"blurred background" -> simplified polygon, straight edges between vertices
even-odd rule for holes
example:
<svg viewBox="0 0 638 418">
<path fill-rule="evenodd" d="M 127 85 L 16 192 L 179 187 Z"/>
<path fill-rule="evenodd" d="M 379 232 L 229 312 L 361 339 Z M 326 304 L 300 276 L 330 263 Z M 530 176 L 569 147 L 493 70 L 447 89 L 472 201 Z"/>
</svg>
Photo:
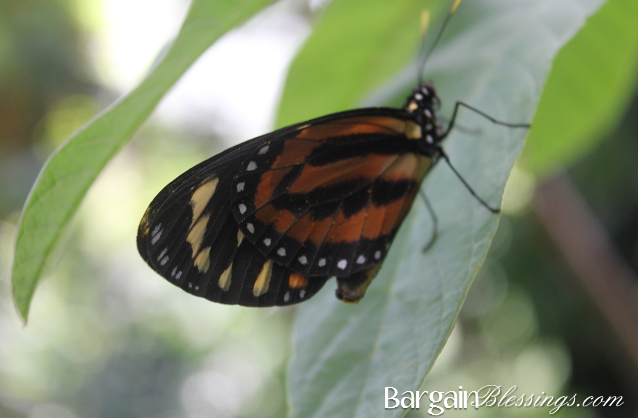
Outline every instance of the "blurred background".
<svg viewBox="0 0 638 418">
<path fill-rule="evenodd" d="M 174 88 L 127 147 L 107 167 L 89 193 L 59 255 L 59 263 L 36 291 L 27 328 L 21 322 L 11 299 L 10 273 L 15 229 L 24 200 L 47 156 L 78 128 L 138 83 L 177 31 L 188 7 L 187 0 L 0 0 L 0 417 L 42 418 L 111 417 L 280 417 L 286 415 L 285 370 L 291 353 L 290 334 L 296 308 L 256 310 L 212 304 L 175 289 L 150 270 L 137 254 L 134 240 L 138 222 L 155 193 L 181 172 L 227 147 L 272 129 L 287 66 L 327 1 L 292 0 L 276 4 L 216 43 Z M 478 388 L 486 384 L 519 385 L 519 394 L 620 396 L 626 401 L 621 408 L 563 408 L 556 416 L 611 417 L 638 417 L 638 325 L 636 283 L 638 263 L 638 97 L 628 106 L 618 106 L 615 126 L 602 134 L 593 148 L 541 178 L 521 164 L 515 168 L 505 193 L 504 212 L 487 260 L 473 284 L 454 331 L 426 383 L 426 389 Z M 479 410 L 477 415 L 548 416 L 548 409 Z M 251 102 L 250 118 L 245 113 L 246 96 Z"/>
</svg>

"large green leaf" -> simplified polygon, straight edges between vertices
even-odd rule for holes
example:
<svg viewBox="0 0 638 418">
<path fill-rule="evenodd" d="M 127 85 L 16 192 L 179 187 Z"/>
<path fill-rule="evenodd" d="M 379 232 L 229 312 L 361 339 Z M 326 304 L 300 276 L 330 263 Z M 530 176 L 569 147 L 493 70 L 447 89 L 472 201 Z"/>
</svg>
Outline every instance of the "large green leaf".
<svg viewBox="0 0 638 418">
<path fill-rule="evenodd" d="M 533 122 L 534 126 L 523 152 L 522 161 L 525 167 L 541 175 L 547 175 L 569 164 L 592 149 L 610 128 L 619 121 L 636 88 L 638 80 L 638 3 L 634 0 L 610 0 L 561 51 L 556 59 L 536 115 Z"/>
<path fill-rule="evenodd" d="M 470 284 L 486 253 L 498 219 L 478 203 L 444 164 L 440 164 L 427 178 L 423 187 L 439 216 L 439 236 L 433 247 L 424 254 L 421 249 L 427 240 L 432 223 L 421 202 L 417 201 L 394 243 L 380 274 L 372 283 L 364 299 L 356 306 L 345 305 L 335 300 L 330 284 L 312 300 L 300 308 L 289 379 L 290 399 L 293 417 L 357 417 L 400 416 L 406 411 L 399 409 L 384 410 L 384 387 L 393 386 L 401 392 L 419 388 L 448 337 Z M 441 114 L 449 117 L 455 100 L 462 100 L 501 120 L 520 122 L 531 120 L 554 58 L 558 51 L 599 7 L 604 0 L 570 0 L 560 1 L 510 0 L 466 1 L 461 4 L 426 67 L 427 78 L 433 80 L 444 103 Z M 526 132 L 494 125 L 469 111 L 461 111 L 457 122 L 468 128 L 480 128 L 480 135 L 470 135 L 456 132 L 447 139 L 444 146 L 456 167 L 483 198 L 494 204 L 500 202 L 506 180 L 521 150 Z M 321 85 L 317 89 L 341 91 L 345 84 L 368 79 L 367 71 L 377 71 L 366 68 L 355 80 L 340 80 L 339 75 L 330 79 L 333 84 Z M 416 82 L 411 69 L 400 76 L 391 84 L 399 91 Z M 323 21 L 319 27 L 334 32 L 341 30 L 335 18 L 334 23 Z M 318 31 L 311 36 L 341 37 L 333 33 L 326 35 Z M 310 85 L 306 100 L 312 100 L 314 87 Z M 349 17 L 355 21 L 361 13 L 353 10 Z M 323 51 L 301 53 L 298 59 Z M 309 40 L 307 48 L 322 42 Z M 373 27 L 381 22 L 366 22 Z M 301 63 L 291 68 L 306 68 Z M 332 49 L 341 48 L 336 42 Z"/>
<path fill-rule="evenodd" d="M 137 88 L 107 109 L 65 142 L 47 161 L 29 195 L 21 216 L 17 237 L 12 276 L 14 300 L 22 316 L 26 320 L 31 300 L 44 268 L 50 260 L 52 253 L 90 186 L 107 163 L 128 140 L 151 113 L 161 98 L 198 57 L 220 36 L 249 17 L 272 0 L 240 0 L 231 2 L 226 0 L 194 0 L 178 36 L 160 63 Z"/>
</svg>

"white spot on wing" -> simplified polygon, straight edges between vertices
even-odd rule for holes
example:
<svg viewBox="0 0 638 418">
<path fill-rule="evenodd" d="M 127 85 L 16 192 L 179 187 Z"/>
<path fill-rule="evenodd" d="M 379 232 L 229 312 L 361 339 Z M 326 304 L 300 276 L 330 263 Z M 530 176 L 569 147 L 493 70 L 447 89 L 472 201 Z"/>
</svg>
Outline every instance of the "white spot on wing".
<svg viewBox="0 0 638 418">
<path fill-rule="evenodd" d="M 288 302 L 290 299 L 290 295 L 289 291 L 287 291 L 284 296 L 283 300 L 285 301 L 283 302 Z"/>
<path fill-rule="evenodd" d="M 164 248 L 158 256 L 157 259 L 157 261 L 159 261 L 164 257 L 168 250 L 167 246 L 166 248 Z"/>
<path fill-rule="evenodd" d="M 268 152 L 269 148 L 269 145 L 267 145 L 263 146 L 258 152 L 258 155 L 262 155 Z"/>
<path fill-rule="evenodd" d="M 169 258 L 168 254 L 167 256 L 166 256 L 160 261 L 160 265 L 163 266 L 168 262 Z"/>
<path fill-rule="evenodd" d="M 250 161 L 248 165 L 247 166 L 246 171 L 254 171 L 257 167 L 257 165 L 255 161 Z"/>
<path fill-rule="evenodd" d="M 374 255 L 374 258 L 378 260 L 380 259 L 382 254 L 380 250 L 377 250 Z"/>
<path fill-rule="evenodd" d="M 244 214 L 246 212 L 247 208 L 245 204 L 242 203 L 238 205 L 238 207 L 240 214 Z"/>
<path fill-rule="evenodd" d="M 155 245 L 162 235 L 162 232 L 164 232 L 164 230 L 158 228 L 163 224 L 159 224 L 159 225 L 157 225 L 151 234 L 151 245 Z"/>
<path fill-rule="evenodd" d="M 320 267 L 322 267 L 326 265 L 326 260 L 325 258 L 321 258 L 320 260 L 319 258 L 318 265 Z"/>
<path fill-rule="evenodd" d="M 265 238 L 263 241 L 263 242 L 267 247 L 271 245 L 271 239 L 269 238 Z"/>
<path fill-rule="evenodd" d="M 246 228 L 252 235 L 255 231 L 255 229 L 253 224 L 252 223 L 248 223 L 246 224 Z"/>
<path fill-rule="evenodd" d="M 364 264 L 366 260 L 365 256 L 363 255 L 361 255 L 357 258 L 356 263 L 359 264 Z"/>
<path fill-rule="evenodd" d="M 339 261 L 337 265 L 341 270 L 345 270 L 345 269 L 347 266 L 347 260 L 343 259 Z"/>
<path fill-rule="evenodd" d="M 306 265 L 308 261 L 306 256 L 304 255 L 303 255 L 299 257 L 298 260 L 302 265 Z"/>
<path fill-rule="evenodd" d="M 241 183 L 237 183 L 236 190 L 237 188 L 237 192 L 241 192 L 243 191 L 245 186 L 245 182 L 239 182 Z"/>
<path fill-rule="evenodd" d="M 304 289 L 302 289 L 299 293 L 300 298 L 304 298 L 305 294 L 306 293 Z"/>
<path fill-rule="evenodd" d="M 282 257 L 286 255 L 286 251 L 284 247 L 280 247 L 277 252 L 278 255 L 282 256 Z"/>
<path fill-rule="evenodd" d="M 175 277 L 177 270 L 177 266 L 175 266 L 172 271 L 171 273 L 171 277 Z"/>
<path fill-rule="evenodd" d="M 176 280 L 179 280 L 182 274 L 182 271 L 181 271 L 177 272 L 177 273 L 175 277 Z"/>
</svg>

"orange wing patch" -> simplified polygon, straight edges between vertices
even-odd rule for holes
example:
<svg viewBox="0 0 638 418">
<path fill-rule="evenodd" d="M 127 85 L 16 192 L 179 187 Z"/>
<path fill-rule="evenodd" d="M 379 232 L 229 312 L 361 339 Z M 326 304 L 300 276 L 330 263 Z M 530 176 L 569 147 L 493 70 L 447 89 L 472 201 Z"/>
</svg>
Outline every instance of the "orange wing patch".
<svg viewBox="0 0 638 418">
<path fill-rule="evenodd" d="M 333 222 L 333 217 L 328 217 L 318 221 L 313 221 L 310 212 L 303 217 L 291 228 L 292 234 L 286 234 L 295 240 L 297 236 L 300 238 L 305 235 L 307 238 L 304 240 L 298 240 L 303 243 L 304 241 L 313 243 L 317 247 L 323 243 Z"/>
<path fill-rule="evenodd" d="M 311 212 L 307 212 L 289 229 L 286 235 L 291 238 L 302 243 L 306 241 L 317 227 L 320 222 L 313 220 Z M 329 227 L 331 220 L 323 220 L 328 223 L 326 230 Z M 326 233 L 324 233 L 321 238 L 322 240 Z M 320 245 L 317 242 L 316 245 Z"/>
<path fill-rule="evenodd" d="M 315 140 L 323 140 L 326 138 L 330 138 L 373 133 L 385 133 L 389 135 L 393 135 L 406 132 L 406 124 L 410 122 L 392 117 L 375 116 L 359 116 L 346 118 L 326 124 L 312 125 L 300 132 L 297 138 L 305 138 Z"/>
<path fill-rule="evenodd" d="M 415 176 L 417 170 L 420 158 L 414 154 L 404 154 L 391 162 L 393 163 L 385 168 L 380 176 L 381 179 L 388 181 L 392 181 L 412 179 L 419 180 L 413 177 Z"/>
<path fill-rule="evenodd" d="M 272 198 L 272 194 L 275 188 L 284 178 L 288 174 L 289 174 L 293 167 L 290 167 L 267 171 L 261 175 L 261 177 L 254 199 L 255 207 L 259 208 L 267 204 Z"/>
<path fill-rule="evenodd" d="M 290 228 L 297 220 L 296 216 L 288 210 L 276 210 L 271 203 L 260 208 L 255 214 L 258 219 L 265 223 L 271 224 L 278 233 L 282 234 Z"/>
<path fill-rule="evenodd" d="M 339 211 L 332 224 L 326 242 L 331 243 L 347 242 L 352 243 L 360 239 L 362 231 L 368 212 L 368 211 L 364 209 L 349 217 L 344 216 L 343 209 Z"/>
<path fill-rule="evenodd" d="M 307 278 L 296 273 L 292 273 L 289 278 L 289 279 L 288 283 L 290 287 L 294 289 L 303 288 L 307 286 L 308 284 L 308 278 Z"/>
<path fill-rule="evenodd" d="M 376 220 L 381 226 L 374 234 L 366 235 L 367 238 L 373 239 L 379 236 L 391 233 L 395 228 L 403 219 L 409 210 L 421 180 L 431 167 L 431 159 L 426 158 L 412 154 L 406 154 L 401 156 L 398 160 L 381 175 L 380 179 L 388 181 L 411 180 L 415 180 L 416 186 L 401 198 L 393 201 L 384 206 L 384 210 L 374 213 L 381 218 Z M 375 208 L 380 208 L 376 205 Z M 374 220 L 370 220 L 374 223 Z"/>
<path fill-rule="evenodd" d="M 314 149 L 321 145 L 321 141 L 303 139 L 302 135 L 304 132 L 312 130 L 312 127 L 303 131 L 294 139 L 290 139 L 285 142 L 283 149 L 271 166 L 270 170 L 297 165 L 304 164 L 306 159 Z"/>
<path fill-rule="evenodd" d="M 344 159 L 333 163 L 320 166 L 314 166 L 306 165 L 298 177 L 291 186 L 289 190 L 290 193 L 308 193 L 317 188 L 322 187 L 327 187 L 355 178 L 359 178 L 374 179 L 391 165 L 398 156 L 396 155 L 366 155 L 366 156 Z"/>
</svg>

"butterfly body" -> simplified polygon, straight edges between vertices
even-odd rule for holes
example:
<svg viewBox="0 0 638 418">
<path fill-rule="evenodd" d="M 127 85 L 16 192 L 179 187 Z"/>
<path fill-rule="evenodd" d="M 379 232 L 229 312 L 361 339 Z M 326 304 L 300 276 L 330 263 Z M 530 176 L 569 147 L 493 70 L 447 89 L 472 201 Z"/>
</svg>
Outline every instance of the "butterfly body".
<svg viewBox="0 0 638 418">
<path fill-rule="evenodd" d="M 446 135 L 434 114 L 439 102 L 432 84 L 423 83 L 414 90 L 403 108 L 368 108 L 337 113 L 288 127 L 240 144 L 190 169 L 163 189 L 150 205 L 140 224 L 137 241 L 139 252 L 151 267 L 170 282 L 189 292 L 216 302 L 249 306 L 288 305 L 306 300 L 316 293 L 330 277 L 337 276 L 337 296 L 345 301 L 356 302 L 362 298 L 369 283 L 378 272 L 397 231 L 410 208 L 423 179 L 441 155 L 440 143 Z"/>
</svg>

